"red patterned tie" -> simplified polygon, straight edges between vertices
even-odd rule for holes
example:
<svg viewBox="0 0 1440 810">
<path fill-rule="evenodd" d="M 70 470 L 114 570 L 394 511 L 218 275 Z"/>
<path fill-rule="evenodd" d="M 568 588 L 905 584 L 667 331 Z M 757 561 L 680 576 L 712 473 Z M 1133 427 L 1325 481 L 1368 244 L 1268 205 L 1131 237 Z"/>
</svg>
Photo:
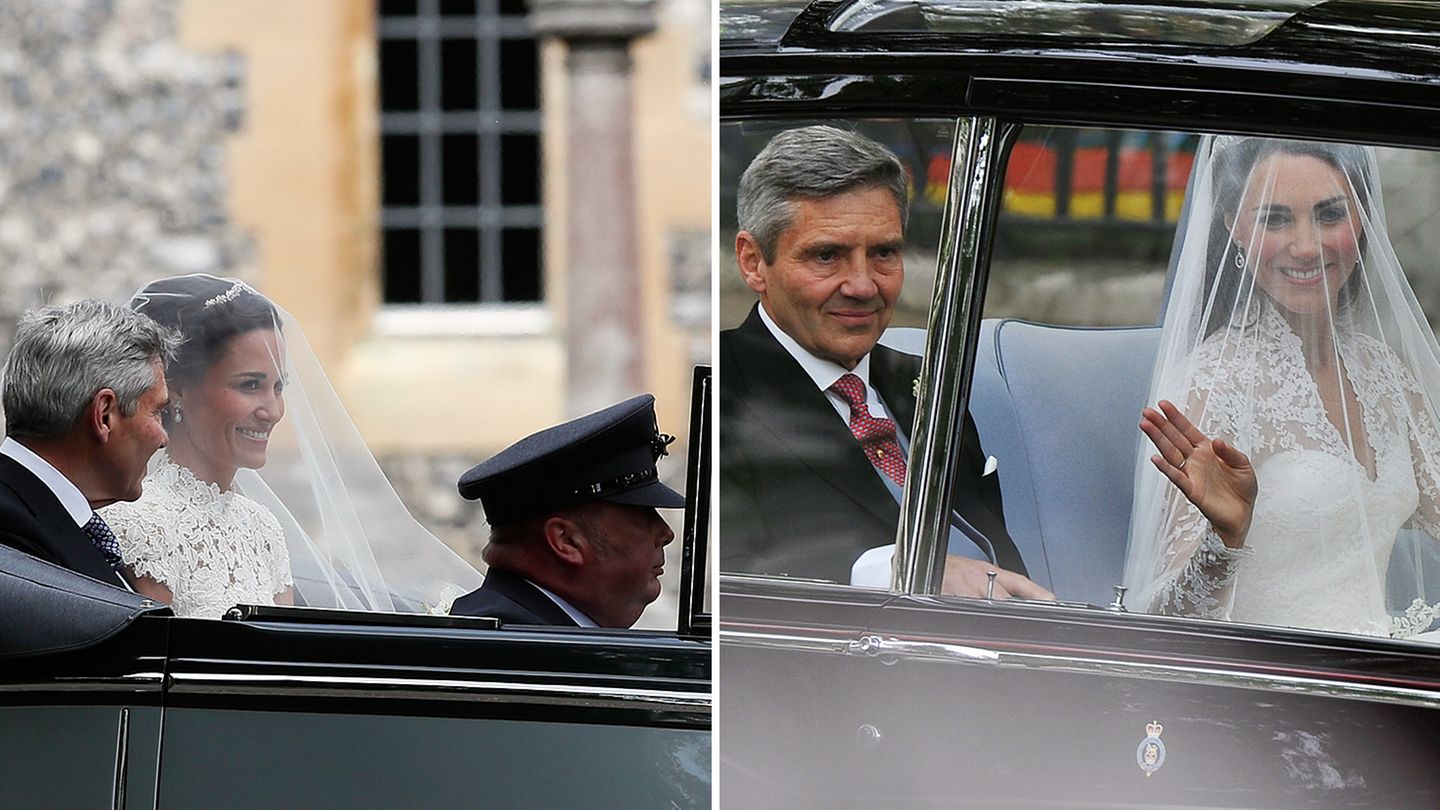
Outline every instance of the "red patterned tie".
<svg viewBox="0 0 1440 810">
<path fill-rule="evenodd" d="M 870 414 L 866 402 L 866 388 L 864 382 L 855 374 L 845 374 L 832 385 L 830 389 L 840 395 L 850 406 L 850 429 L 873 465 L 897 484 L 904 486 L 906 474 L 906 463 L 898 442 L 895 422 L 887 418 L 878 418 Z"/>
</svg>

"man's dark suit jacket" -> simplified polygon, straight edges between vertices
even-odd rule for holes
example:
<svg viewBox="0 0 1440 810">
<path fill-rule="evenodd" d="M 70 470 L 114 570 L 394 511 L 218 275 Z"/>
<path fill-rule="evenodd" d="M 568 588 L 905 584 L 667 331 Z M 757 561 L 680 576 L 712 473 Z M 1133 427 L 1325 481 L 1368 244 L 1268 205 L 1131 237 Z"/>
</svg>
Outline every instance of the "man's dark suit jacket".
<svg viewBox="0 0 1440 810">
<path fill-rule="evenodd" d="M 523 577 L 505 570 L 492 567 L 488 571 L 480 588 L 455 600 L 450 611 L 451 615 L 485 616 L 499 619 L 506 624 L 577 626 L 575 621 L 557 604 Z"/>
<path fill-rule="evenodd" d="M 8 456 L 0 455 L 0 542 L 46 561 L 118 587 L 125 587 L 124 582 L 81 528 L 77 526 L 63 505 L 46 484 L 18 462 Z"/>
<path fill-rule="evenodd" d="M 899 516 L 898 504 L 831 403 L 762 322 L 756 307 L 740 327 L 720 334 L 720 570 L 791 575 L 848 583 L 853 562 L 864 550 L 894 542 Z M 985 460 L 975 426 L 966 413 L 954 504 L 956 512 L 994 544 L 998 566 L 1023 574 L 1025 566 L 1004 528 L 998 477 L 982 475 Z M 903 432 L 908 436 L 915 410 L 913 383 L 920 370 L 920 358 L 877 345 L 870 354 L 870 379 Z"/>
</svg>

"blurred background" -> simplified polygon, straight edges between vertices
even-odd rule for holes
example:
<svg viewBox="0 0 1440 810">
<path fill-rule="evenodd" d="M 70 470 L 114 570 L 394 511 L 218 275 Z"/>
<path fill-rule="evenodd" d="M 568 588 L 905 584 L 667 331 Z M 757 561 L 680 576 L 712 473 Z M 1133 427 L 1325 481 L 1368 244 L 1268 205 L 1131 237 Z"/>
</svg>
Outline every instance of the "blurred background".
<svg viewBox="0 0 1440 810">
<path fill-rule="evenodd" d="M 983 310 L 985 318 L 1018 318 L 1047 323 L 1097 326 L 1151 324 L 1158 322 L 1172 248 L 1199 139 L 1194 133 L 1040 126 L 1023 127 L 1007 161 Z M 954 119 L 888 119 L 842 121 L 728 121 L 719 126 L 719 198 L 718 329 L 737 327 L 757 298 L 741 281 L 734 256 L 736 190 L 742 173 L 756 154 L 778 131 L 803 124 L 828 123 L 852 128 L 883 143 L 900 158 L 910 182 L 910 219 L 906 237 L 906 282 L 891 323 L 897 326 L 925 326 L 932 296 L 955 131 Z M 1440 152 L 1377 148 L 1389 236 L 1432 328 L 1440 321 L 1440 274 L 1433 272 L 1440 249 Z"/>
<path fill-rule="evenodd" d="M 680 437 L 660 470 L 665 481 L 683 489 L 691 369 L 710 355 L 710 5 L 702 0 L 8 0 L 0 6 L 0 351 L 7 351 L 16 320 L 26 309 L 93 296 L 124 303 L 141 284 L 163 275 L 202 272 L 245 279 L 297 318 L 349 412 L 403 499 L 422 523 L 476 565 L 488 531 L 477 504 L 459 499 L 454 482 L 465 469 L 528 433 L 646 390 L 657 395 L 660 428 Z M 663 597 L 640 622 L 651 627 L 673 623 L 675 581 L 666 581 Z M 679 574 L 677 542 L 666 576 Z"/>
</svg>

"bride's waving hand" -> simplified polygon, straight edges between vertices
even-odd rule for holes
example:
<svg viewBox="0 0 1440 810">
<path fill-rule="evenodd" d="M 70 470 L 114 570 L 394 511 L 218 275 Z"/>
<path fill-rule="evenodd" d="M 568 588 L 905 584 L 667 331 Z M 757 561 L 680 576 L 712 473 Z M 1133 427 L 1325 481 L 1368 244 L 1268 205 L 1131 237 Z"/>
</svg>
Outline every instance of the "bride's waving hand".
<svg viewBox="0 0 1440 810">
<path fill-rule="evenodd" d="M 1247 455 L 1220 439 L 1209 439 L 1169 400 L 1160 400 L 1158 409 L 1144 408 L 1140 428 L 1159 451 L 1149 459 L 1205 517 L 1228 548 L 1242 548 L 1252 520 L 1257 492 L 1255 472 Z"/>
</svg>

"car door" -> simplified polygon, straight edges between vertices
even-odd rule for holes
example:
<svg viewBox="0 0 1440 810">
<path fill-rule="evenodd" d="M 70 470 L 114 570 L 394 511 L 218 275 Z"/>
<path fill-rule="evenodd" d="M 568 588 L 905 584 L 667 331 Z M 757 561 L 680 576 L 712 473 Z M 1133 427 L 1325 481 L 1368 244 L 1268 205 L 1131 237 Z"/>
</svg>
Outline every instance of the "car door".
<svg viewBox="0 0 1440 810">
<path fill-rule="evenodd" d="M 246 808 L 260 806 L 349 807 L 472 806 L 707 806 L 710 792 L 709 643 L 662 633 L 546 628 L 487 629 L 477 620 L 361 614 L 351 619 L 295 609 L 244 621 L 173 620 L 158 791 L 158 807 Z"/>
</svg>

